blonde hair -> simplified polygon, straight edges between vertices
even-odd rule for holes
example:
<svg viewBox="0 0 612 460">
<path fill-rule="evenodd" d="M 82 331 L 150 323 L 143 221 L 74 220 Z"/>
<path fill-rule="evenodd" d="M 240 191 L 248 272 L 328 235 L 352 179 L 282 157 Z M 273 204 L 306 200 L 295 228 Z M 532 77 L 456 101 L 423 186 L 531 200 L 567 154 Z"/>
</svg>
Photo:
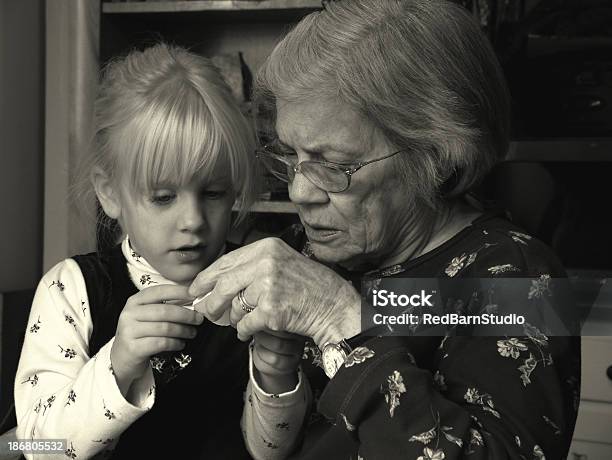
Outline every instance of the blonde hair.
<svg viewBox="0 0 612 460">
<path fill-rule="evenodd" d="M 510 100 L 504 77 L 492 48 L 474 20 L 462 7 L 445 0 L 344 0 L 327 2 L 324 10 L 307 15 L 277 46 L 259 71 L 256 89 L 259 112 L 275 118 L 275 99 L 298 102 L 315 98 L 331 98 L 349 105 L 380 130 L 393 145 L 406 151 L 397 157 L 401 177 L 414 188 L 418 198 L 433 207 L 455 197 L 463 195 L 479 182 L 496 161 L 504 157 L 508 148 L 510 127 Z"/>
<path fill-rule="evenodd" d="M 95 107 L 95 132 L 92 150 L 82 166 L 73 192 L 84 202 L 95 193 L 90 182 L 91 171 L 97 166 L 116 184 L 127 184 L 129 190 L 145 194 L 158 184 L 165 182 L 178 186 L 188 183 L 196 177 L 206 179 L 219 161 L 227 161 L 239 211 L 238 221 L 245 216 L 256 195 L 256 179 L 254 153 L 256 144 L 252 125 L 244 117 L 219 71 L 210 60 L 179 47 L 162 43 L 141 51 L 134 51 L 125 57 L 111 62 L 104 70 Z"/>
</svg>

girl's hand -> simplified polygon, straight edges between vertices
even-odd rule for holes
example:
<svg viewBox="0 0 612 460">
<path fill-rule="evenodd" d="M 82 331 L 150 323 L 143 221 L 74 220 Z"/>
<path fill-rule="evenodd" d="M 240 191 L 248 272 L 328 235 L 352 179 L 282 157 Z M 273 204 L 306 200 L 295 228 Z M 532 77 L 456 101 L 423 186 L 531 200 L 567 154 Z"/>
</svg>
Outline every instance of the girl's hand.
<svg viewBox="0 0 612 460">
<path fill-rule="evenodd" d="M 230 317 L 231 324 L 237 324 L 238 336 L 241 340 L 246 340 L 258 331 L 285 331 L 313 338 L 319 347 L 328 342 L 338 342 L 342 339 L 352 337 L 360 332 L 360 317 L 361 299 L 359 294 L 349 283 L 327 267 L 303 256 L 277 238 L 267 238 L 238 249 L 221 257 L 198 275 L 189 288 L 190 295 L 200 295 L 212 290 L 211 294 L 198 307 L 211 321 L 219 318 L 224 311 L 231 308 Z M 239 292 L 244 289 L 244 299 L 256 308 L 250 313 L 245 313 L 237 297 Z"/>
<path fill-rule="evenodd" d="M 268 393 L 278 394 L 290 391 L 296 387 L 298 381 L 296 372 L 303 355 L 305 338 L 294 334 L 267 331 L 261 331 L 254 334 L 253 352 L 252 352 L 255 377 L 259 385 Z"/>
<path fill-rule="evenodd" d="M 151 356 L 165 351 L 177 351 L 184 348 L 186 339 L 194 338 L 198 334 L 195 326 L 202 323 L 204 318 L 202 314 L 177 305 L 163 303 L 167 301 L 186 300 L 193 300 L 184 286 L 168 285 L 160 285 L 144 289 L 129 298 L 119 318 L 114 342 L 111 351 L 111 362 L 117 383 L 123 395 L 126 396 L 132 382 L 144 374 Z"/>
</svg>

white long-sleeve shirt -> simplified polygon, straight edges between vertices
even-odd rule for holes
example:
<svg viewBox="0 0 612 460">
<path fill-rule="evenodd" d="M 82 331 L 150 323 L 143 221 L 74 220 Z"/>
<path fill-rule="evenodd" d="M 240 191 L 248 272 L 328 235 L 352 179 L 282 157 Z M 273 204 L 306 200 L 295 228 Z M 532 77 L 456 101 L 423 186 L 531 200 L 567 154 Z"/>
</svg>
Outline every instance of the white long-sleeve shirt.
<svg viewBox="0 0 612 460">
<path fill-rule="evenodd" d="M 245 404 L 242 421 L 242 427 L 245 437 L 245 442 L 250 454 L 257 460 L 269 460 L 284 459 L 293 451 L 301 433 L 307 411 L 311 403 L 312 396 L 306 375 L 302 373 L 301 369 L 298 370 L 298 382 L 294 390 L 280 394 L 272 394 L 265 392 L 257 382 L 253 372 L 252 345 L 249 349 L 249 380 L 245 396 Z"/>
<path fill-rule="evenodd" d="M 154 381 L 150 365 L 142 378 L 134 382 L 135 405 L 128 402 L 119 391 L 111 366 L 110 353 L 114 338 L 101 348 L 95 356 L 89 356 L 88 344 L 93 328 L 85 283 L 82 274 L 75 260 L 67 259 L 54 266 L 40 281 L 32 306 L 15 381 L 15 405 L 18 425 L 17 430 L 17 439 L 66 439 L 66 455 L 73 458 L 89 458 L 99 452 L 113 448 L 122 432 L 153 406 L 155 398 Z M 45 458 L 38 454 L 27 458 Z"/>
</svg>

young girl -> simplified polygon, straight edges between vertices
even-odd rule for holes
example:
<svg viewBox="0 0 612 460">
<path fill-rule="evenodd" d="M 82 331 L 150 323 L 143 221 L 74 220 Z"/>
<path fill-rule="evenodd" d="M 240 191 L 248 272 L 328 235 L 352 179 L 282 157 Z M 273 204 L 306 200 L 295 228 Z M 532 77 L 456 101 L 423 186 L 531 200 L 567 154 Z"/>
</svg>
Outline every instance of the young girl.
<svg viewBox="0 0 612 460">
<path fill-rule="evenodd" d="M 180 306 L 193 302 L 186 289 L 197 274 L 228 249 L 225 240 L 230 226 L 232 205 L 236 202 L 246 211 L 254 194 L 253 162 L 254 136 L 218 71 L 206 59 L 176 47 L 161 44 L 108 65 L 97 101 L 95 146 L 85 172 L 106 217 L 118 223 L 124 235 L 120 244 L 107 252 L 76 256 L 56 264 L 41 280 L 33 303 L 15 383 L 15 399 L 19 439 L 65 439 L 64 454 L 71 459 L 88 458 L 103 451 L 117 458 L 247 458 L 239 424 L 248 373 L 248 345 L 237 340 L 235 329 L 213 325 L 196 311 Z"/>
</svg>

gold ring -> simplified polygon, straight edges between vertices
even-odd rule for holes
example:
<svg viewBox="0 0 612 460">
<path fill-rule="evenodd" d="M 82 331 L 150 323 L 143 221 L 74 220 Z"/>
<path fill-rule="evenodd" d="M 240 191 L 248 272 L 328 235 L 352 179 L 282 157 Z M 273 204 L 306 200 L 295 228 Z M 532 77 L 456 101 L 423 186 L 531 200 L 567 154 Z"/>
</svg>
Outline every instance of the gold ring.
<svg viewBox="0 0 612 460">
<path fill-rule="evenodd" d="M 252 312 L 252 311 L 257 307 L 247 302 L 244 295 L 245 289 L 242 289 L 238 294 L 238 299 L 241 305 L 241 309 L 247 314 Z"/>
</svg>

